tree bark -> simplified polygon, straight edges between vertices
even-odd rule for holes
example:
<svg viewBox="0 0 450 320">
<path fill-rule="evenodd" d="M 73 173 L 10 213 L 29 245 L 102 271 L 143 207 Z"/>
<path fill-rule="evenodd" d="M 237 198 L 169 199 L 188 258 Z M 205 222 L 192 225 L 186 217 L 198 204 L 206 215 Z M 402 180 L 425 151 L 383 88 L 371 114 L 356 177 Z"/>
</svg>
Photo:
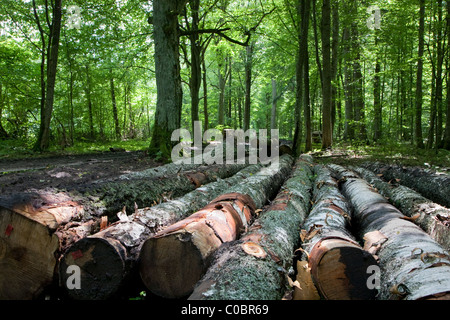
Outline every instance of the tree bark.
<svg viewBox="0 0 450 320">
<path fill-rule="evenodd" d="M 112 105 L 113 117 L 115 132 L 115 137 L 116 139 L 120 139 L 121 133 L 120 134 L 120 129 L 118 115 L 118 111 L 116 101 L 115 89 L 114 82 L 114 78 L 112 73 L 112 69 L 110 69 L 110 89 Z"/>
<path fill-rule="evenodd" d="M 233 185 L 241 182 L 258 172 L 262 166 L 258 164 L 248 166 L 229 178 L 209 183 L 180 197 L 154 206 L 136 210 L 131 216 L 110 226 L 106 229 L 89 237 L 83 239 L 73 244 L 61 259 L 59 270 L 60 283 L 71 298 L 76 299 L 104 299 L 117 296 L 120 291 L 138 270 L 136 270 L 140 249 L 145 240 L 152 235 L 177 221 L 185 218 L 193 212 L 200 209 Z M 68 276 L 66 272 L 68 266 L 74 264 L 80 266 L 82 286 L 80 290 L 69 290 L 65 285 Z M 80 252 L 85 258 L 79 260 Z M 115 270 L 114 275 L 110 270 Z"/>
<path fill-rule="evenodd" d="M 199 211 L 189 217 L 174 224 L 145 241 L 140 253 L 140 263 L 139 267 L 141 278 L 148 289 L 158 295 L 170 298 L 184 297 L 192 292 L 195 285 L 207 270 L 211 255 L 224 243 L 236 240 L 240 235 L 253 221 L 256 209 L 261 207 L 277 193 L 278 189 L 291 171 L 292 157 L 287 154 L 279 158 L 279 166 L 275 163 L 266 168 L 262 169 L 260 173 L 252 176 L 243 183 L 236 186 Z"/>
<path fill-rule="evenodd" d="M 415 113 L 415 143 L 418 148 L 424 148 L 423 138 L 422 131 L 422 99 L 423 95 L 422 88 L 423 61 L 424 43 L 425 5 L 425 0 L 419 0 L 420 5 L 419 20 L 418 58 L 417 67 L 416 90 Z"/>
<path fill-rule="evenodd" d="M 405 299 L 409 300 L 432 299 L 443 297 L 450 292 L 450 258 L 445 249 L 436 242 L 420 228 L 410 221 L 404 219 L 404 215 L 377 192 L 364 180 L 360 178 L 353 172 L 337 165 L 328 166 L 334 171 L 340 182 L 340 186 L 344 194 L 349 200 L 354 210 L 354 226 L 357 227 L 361 238 L 365 237 L 365 248 L 378 257 L 380 269 L 380 284 L 379 299 Z M 374 243 L 371 237 L 375 231 L 379 236 Z"/>
<path fill-rule="evenodd" d="M 45 49 L 45 33 L 41 26 L 36 10 L 35 2 L 33 0 L 33 4 L 35 11 L 35 15 L 39 30 L 41 34 L 41 40 L 43 48 L 41 66 L 41 106 L 40 127 L 37 140 L 34 149 L 38 151 L 44 151 L 48 149 L 50 145 L 50 127 L 53 109 L 54 97 L 56 78 L 60 33 L 61 29 L 62 7 L 61 0 L 56 0 L 53 6 L 53 13 L 51 25 L 49 25 L 48 47 Z M 44 74 L 45 56 L 47 56 L 46 69 L 46 74 Z M 46 14 L 48 14 L 48 8 L 46 8 Z"/>
<path fill-rule="evenodd" d="M 373 137 L 373 141 L 379 141 L 382 137 L 382 115 L 381 94 L 381 90 L 380 75 L 381 69 L 378 46 L 378 36 L 375 30 L 375 50 L 377 50 L 376 55 L 376 59 L 374 79 L 374 86 L 373 90 L 374 98 L 374 108 Z"/>
<path fill-rule="evenodd" d="M 250 127 L 251 100 L 251 95 L 252 73 L 252 68 L 253 62 L 252 64 L 253 56 L 254 42 L 251 42 L 246 48 L 245 72 L 245 95 L 244 110 L 243 123 L 244 131 L 247 131 Z"/>
<path fill-rule="evenodd" d="M 384 196 L 389 199 L 392 204 L 398 208 L 415 223 L 421 227 L 425 231 L 436 241 L 446 249 L 450 250 L 450 210 L 431 201 L 408 187 L 385 182 L 371 171 L 363 168 L 354 168 L 355 171 L 376 188 Z"/>
<path fill-rule="evenodd" d="M 157 100 L 155 116 L 155 121 L 149 150 L 152 155 L 161 152 L 164 158 L 169 159 L 171 154 L 172 145 L 171 140 L 171 135 L 173 131 L 180 128 L 181 121 L 182 99 L 182 90 L 179 59 L 179 41 L 178 16 L 185 4 L 187 0 L 155 0 L 153 4 L 153 17 L 155 49 L 155 70 L 157 90 Z"/>
<path fill-rule="evenodd" d="M 197 284 L 189 299 L 194 300 L 280 300 L 288 287 L 287 271 L 292 265 L 292 254 L 298 243 L 298 235 L 301 224 L 309 212 L 310 204 L 310 193 L 312 186 L 312 157 L 303 154 L 298 161 L 289 178 L 284 184 L 275 199 L 257 218 L 254 223 L 240 239 L 223 245 L 213 256 L 213 261 L 207 272 Z"/>
<path fill-rule="evenodd" d="M 308 217 L 302 226 L 301 236 L 302 242 L 302 249 L 308 254 L 308 263 L 313 281 L 319 292 L 325 299 L 334 300 L 363 300 L 374 299 L 377 292 L 366 285 L 370 274 L 367 273 L 368 268 L 377 264 L 374 258 L 360 246 L 350 231 L 351 215 L 350 205 L 339 190 L 337 181 L 331 177 L 330 171 L 325 166 L 315 165 L 314 170 L 315 177 L 313 192 L 313 205 Z"/>
<path fill-rule="evenodd" d="M 450 177 L 446 174 L 440 174 L 431 170 L 426 170 L 419 167 L 410 167 L 404 166 L 383 164 L 374 162 L 376 163 L 365 163 L 361 166 L 379 174 L 383 174 L 383 179 L 387 181 L 399 179 L 399 182 L 403 185 L 415 190 L 420 193 L 425 197 L 443 206 L 450 208 L 450 200 L 448 196 L 450 193 Z"/>
<path fill-rule="evenodd" d="M 444 135 L 443 142 L 443 147 L 448 150 L 450 150 L 450 81 L 447 80 L 447 93 L 446 122 Z M 447 3 L 447 35 L 448 41 L 447 39 L 447 44 L 450 43 L 450 4 L 448 1 Z M 450 50 L 446 49 L 447 56 L 447 60 L 450 60 Z M 450 64 L 447 64 L 447 75 L 450 74 Z"/>
<path fill-rule="evenodd" d="M 331 5 L 329 0 L 324 0 L 322 10 L 322 36 L 323 72 L 322 95 L 322 149 L 332 148 L 332 121 L 331 117 L 332 99 L 332 89 L 331 82 L 332 78 L 331 57 L 331 45 L 330 41 L 331 27 Z"/>
</svg>

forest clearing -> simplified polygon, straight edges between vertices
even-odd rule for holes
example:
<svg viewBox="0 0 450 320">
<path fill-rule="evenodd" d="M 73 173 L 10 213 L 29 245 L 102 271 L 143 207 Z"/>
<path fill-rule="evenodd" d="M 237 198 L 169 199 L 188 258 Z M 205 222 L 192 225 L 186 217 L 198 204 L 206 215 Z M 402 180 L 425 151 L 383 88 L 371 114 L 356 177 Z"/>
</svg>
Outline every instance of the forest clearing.
<svg viewBox="0 0 450 320">
<path fill-rule="evenodd" d="M 271 1 L 193 0 L 16 1 L 4 0 L 0 5 L 0 300 L 66 301 L 95 300 L 120 301 L 141 300 L 156 304 L 171 301 L 184 302 L 181 314 L 215 313 L 193 301 L 402 300 L 450 300 L 450 49 L 450 3 L 444 0 L 386 0 L 275 0 Z M 267 315 L 268 307 L 254 304 L 244 311 Z M 244 310 L 226 307 L 237 315 Z"/>
</svg>

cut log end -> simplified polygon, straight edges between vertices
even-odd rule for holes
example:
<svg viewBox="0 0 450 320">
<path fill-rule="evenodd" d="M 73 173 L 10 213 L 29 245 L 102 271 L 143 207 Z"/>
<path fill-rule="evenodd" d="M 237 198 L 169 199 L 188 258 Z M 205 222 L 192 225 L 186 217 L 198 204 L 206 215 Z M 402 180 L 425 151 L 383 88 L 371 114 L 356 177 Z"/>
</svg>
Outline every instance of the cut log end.
<svg viewBox="0 0 450 320">
<path fill-rule="evenodd" d="M 310 257 L 311 272 L 314 282 L 324 297 L 330 300 L 367 300 L 374 299 L 377 292 L 373 289 L 369 289 L 367 283 L 370 274 L 367 273 L 368 267 L 377 264 L 374 258 L 369 254 L 358 246 L 345 240 L 335 239 L 328 239 L 321 242 L 319 246 L 312 250 Z"/>
<path fill-rule="evenodd" d="M 93 237 L 88 237 L 79 241 L 68 250 L 62 258 L 59 265 L 60 285 L 66 288 L 68 296 L 73 299 L 80 300 L 102 300 L 110 298 L 122 281 L 125 270 L 125 252 L 122 245 L 116 240 Z M 73 266 L 79 267 L 79 287 L 76 286 L 76 272 Z"/>
<path fill-rule="evenodd" d="M 140 256 L 139 271 L 143 282 L 154 294 L 167 298 L 181 298 L 189 295 L 205 271 L 205 267 L 202 256 L 199 250 L 190 239 L 191 235 L 188 233 L 179 233 L 160 238 L 150 238 L 144 244 L 141 250 Z"/>
</svg>

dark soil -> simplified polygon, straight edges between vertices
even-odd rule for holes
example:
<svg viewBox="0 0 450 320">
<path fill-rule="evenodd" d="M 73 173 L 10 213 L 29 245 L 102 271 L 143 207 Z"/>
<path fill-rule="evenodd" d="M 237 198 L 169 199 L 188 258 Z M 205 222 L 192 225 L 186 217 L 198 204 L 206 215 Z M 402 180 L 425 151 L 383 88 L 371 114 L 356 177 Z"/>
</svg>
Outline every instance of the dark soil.
<svg viewBox="0 0 450 320">
<path fill-rule="evenodd" d="M 0 159 L 0 197 L 6 197 L 21 192 L 26 192 L 33 189 L 47 189 L 45 188 L 72 190 L 77 190 L 84 185 L 87 185 L 98 180 L 118 177 L 119 175 L 134 171 L 140 171 L 163 164 L 156 162 L 142 151 L 125 152 L 105 152 L 89 154 L 56 156 L 24 159 L 13 160 L 7 159 Z"/>
</svg>

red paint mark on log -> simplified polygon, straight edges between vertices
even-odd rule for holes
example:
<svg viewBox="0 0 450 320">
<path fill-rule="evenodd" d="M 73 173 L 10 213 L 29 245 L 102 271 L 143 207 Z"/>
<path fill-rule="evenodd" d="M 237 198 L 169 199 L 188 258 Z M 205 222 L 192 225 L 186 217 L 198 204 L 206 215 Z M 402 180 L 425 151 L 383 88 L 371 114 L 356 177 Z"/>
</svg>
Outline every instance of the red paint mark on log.
<svg viewBox="0 0 450 320">
<path fill-rule="evenodd" d="M 8 224 L 7 228 L 6 226 L 5 234 L 6 236 L 10 236 L 10 235 L 14 228 L 11 224 Z"/>
<path fill-rule="evenodd" d="M 72 252 L 72 256 L 74 260 L 76 260 L 82 257 L 83 255 L 82 251 L 80 250 L 76 250 L 78 251 Z"/>
</svg>

